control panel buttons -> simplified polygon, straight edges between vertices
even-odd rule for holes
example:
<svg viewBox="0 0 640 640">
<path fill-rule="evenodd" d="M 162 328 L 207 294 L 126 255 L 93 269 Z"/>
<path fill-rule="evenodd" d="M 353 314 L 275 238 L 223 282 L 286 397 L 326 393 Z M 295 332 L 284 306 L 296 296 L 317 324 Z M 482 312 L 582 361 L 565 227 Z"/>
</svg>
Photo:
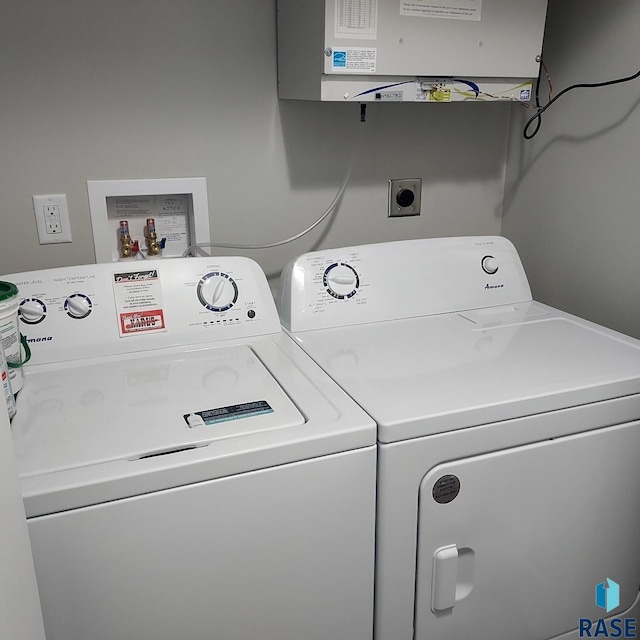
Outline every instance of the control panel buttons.
<svg viewBox="0 0 640 640">
<path fill-rule="evenodd" d="M 338 262 L 331 265 L 326 269 L 323 275 L 323 284 L 327 292 L 334 297 L 338 299 L 347 299 L 353 297 L 357 292 L 359 285 L 359 277 L 354 268 L 347 264 L 342 262 Z"/>
<path fill-rule="evenodd" d="M 88 296 L 81 294 L 73 294 L 66 299 L 64 303 L 64 309 L 71 318 L 78 319 L 82 319 L 88 316 L 92 310 L 92 303 Z"/>
<path fill-rule="evenodd" d="M 27 324 L 37 324 L 46 318 L 47 310 L 46 305 L 40 300 L 36 298 L 24 299 L 20 304 L 18 312 L 21 320 Z"/>
<path fill-rule="evenodd" d="M 488 255 L 483 257 L 481 262 L 482 268 L 487 274 L 491 275 L 495 274 L 498 270 L 499 264 L 498 260 L 494 256 Z"/>
<path fill-rule="evenodd" d="M 197 289 L 198 298 L 201 304 L 206 308 L 215 312 L 222 312 L 230 309 L 236 302 L 238 298 L 238 288 L 236 283 L 228 274 L 221 272 L 211 272 L 203 277 L 198 284 Z"/>
</svg>

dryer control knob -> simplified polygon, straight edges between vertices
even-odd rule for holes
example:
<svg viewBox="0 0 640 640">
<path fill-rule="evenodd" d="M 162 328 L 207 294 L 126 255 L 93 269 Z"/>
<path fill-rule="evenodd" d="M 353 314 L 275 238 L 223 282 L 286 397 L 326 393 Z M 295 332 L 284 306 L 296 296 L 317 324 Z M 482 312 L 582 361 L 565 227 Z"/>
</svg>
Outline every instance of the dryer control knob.
<svg viewBox="0 0 640 640">
<path fill-rule="evenodd" d="M 499 265 L 499 261 L 494 257 L 490 255 L 483 257 L 481 265 L 483 270 L 488 274 L 493 275 L 498 271 Z"/>
<path fill-rule="evenodd" d="M 323 284 L 327 293 L 338 299 L 347 299 L 353 297 L 357 292 L 359 285 L 359 277 L 354 268 L 347 264 L 342 262 L 338 262 L 329 266 L 325 271 L 323 275 Z"/>
</svg>

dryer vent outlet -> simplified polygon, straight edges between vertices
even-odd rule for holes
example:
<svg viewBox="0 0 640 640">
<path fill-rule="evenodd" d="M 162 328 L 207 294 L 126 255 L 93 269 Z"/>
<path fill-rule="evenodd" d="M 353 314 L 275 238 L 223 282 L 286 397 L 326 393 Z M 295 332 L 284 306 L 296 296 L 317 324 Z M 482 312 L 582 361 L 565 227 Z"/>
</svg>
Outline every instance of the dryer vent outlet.
<svg viewBox="0 0 640 640">
<path fill-rule="evenodd" d="M 422 180 L 418 178 L 411 179 L 389 179 L 388 202 L 388 217 L 392 217 L 415 216 L 420 215 L 421 207 L 421 194 Z"/>
</svg>

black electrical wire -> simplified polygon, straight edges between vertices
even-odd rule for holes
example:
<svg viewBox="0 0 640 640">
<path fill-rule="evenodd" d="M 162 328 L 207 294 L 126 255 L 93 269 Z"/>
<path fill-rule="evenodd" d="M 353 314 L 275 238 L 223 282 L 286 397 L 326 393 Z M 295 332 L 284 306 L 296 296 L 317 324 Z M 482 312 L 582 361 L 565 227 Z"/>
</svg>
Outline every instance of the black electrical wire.
<svg viewBox="0 0 640 640">
<path fill-rule="evenodd" d="M 539 131 L 541 124 L 541 117 L 544 112 L 561 97 L 569 91 L 579 88 L 598 88 L 628 82 L 636 79 L 640 77 L 640 70 L 632 75 L 617 79 L 598 83 L 580 83 L 574 84 L 564 89 L 551 99 L 542 107 L 540 107 L 539 100 L 539 88 L 542 69 L 542 65 L 538 76 L 536 88 L 536 107 L 537 111 L 535 115 L 528 120 L 523 129 L 523 137 L 528 140 L 533 138 Z M 528 133 L 528 130 L 535 120 L 536 126 L 532 133 Z"/>
<path fill-rule="evenodd" d="M 523 131 L 523 136 L 527 139 L 533 138 L 538 132 L 542 123 L 542 114 L 540 102 L 540 87 L 543 64 L 542 60 L 540 61 L 539 71 L 536 83 L 535 92 L 535 107 L 537 111 L 536 115 L 527 122 Z M 534 131 L 529 135 L 526 134 L 528 128 L 534 119 L 536 122 L 536 126 Z"/>
</svg>

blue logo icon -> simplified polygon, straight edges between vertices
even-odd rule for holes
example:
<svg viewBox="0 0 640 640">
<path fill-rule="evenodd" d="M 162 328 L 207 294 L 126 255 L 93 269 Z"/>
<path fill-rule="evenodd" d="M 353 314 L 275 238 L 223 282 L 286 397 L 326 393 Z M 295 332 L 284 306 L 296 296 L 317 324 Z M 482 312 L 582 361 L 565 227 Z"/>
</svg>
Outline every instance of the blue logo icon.
<svg viewBox="0 0 640 640">
<path fill-rule="evenodd" d="M 606 580 L 595 587 L 595 602 L 597 606 L 603 609 L 608 613 L 620 605 L 620 585 L 611 579 L 606 577 Z"/>
<path fill-rule="evenodd" d="M 620 617 L 604 618 L 600 617 L 594 620 L 583 618 L 579 618 L 579 638 L 638 638 L 637 631 L 637 619 L 629 617 Z M 620 606 L 620 585 L 607 577 L 604 582 L 596 585 L 595 590 L 595 604 L 606 611 L 607 613 Z"/>
<path fill-rule="evenodd" d="M 333 67 L 346 67 L 347 55 L 346 51 L 342 50 L 343 51 L 334 51 L 333 56 Z"/>
</svg>

